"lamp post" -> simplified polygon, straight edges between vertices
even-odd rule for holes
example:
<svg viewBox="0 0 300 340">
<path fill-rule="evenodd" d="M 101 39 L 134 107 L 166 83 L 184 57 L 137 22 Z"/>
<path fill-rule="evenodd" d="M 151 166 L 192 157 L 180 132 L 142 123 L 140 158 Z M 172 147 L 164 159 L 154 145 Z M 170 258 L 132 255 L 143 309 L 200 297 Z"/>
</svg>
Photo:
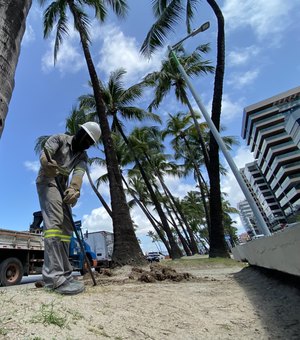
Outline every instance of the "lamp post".
<svg viewBox="0 0 300 340">
<path fill-rule="evenodd" d="M 194 30 L 188 35 L 182 39 L 174 45 L 172 47 L 173 50 L 177 48 L 181 43 L 191 37 L 196 35 L 201 32 L 206 31 L 210 26 L 210 22 L 206 22 L 199 27 L 199 28 Z"/>
<path fill-rule="evenodd" d="M 173 58 L 180 72 L 191 92 L 197 104 L 209 127 L 211 132 L 223 153 L 233 173 L 251 208 L 257 221 L 258 221 L 259 227 L 262 233 L 267 236 L 271 235 L 271 234 L 253 198 L 240 173 L 233 159 L 227 149 L 225 144 L 222 139 L 219 132 L 215 126 L 200 98 L 200 97 L 196 92 L 190 80 L 183 67 L 180 63 L 174 51 L 178 45 L 190 37 L 204 31 L 209 28 L 209 21 L 201 26 L 197 29 L 174 45 L 172 46 L 168 46 L 168 49 L 172 58 Z"/>
</svg>

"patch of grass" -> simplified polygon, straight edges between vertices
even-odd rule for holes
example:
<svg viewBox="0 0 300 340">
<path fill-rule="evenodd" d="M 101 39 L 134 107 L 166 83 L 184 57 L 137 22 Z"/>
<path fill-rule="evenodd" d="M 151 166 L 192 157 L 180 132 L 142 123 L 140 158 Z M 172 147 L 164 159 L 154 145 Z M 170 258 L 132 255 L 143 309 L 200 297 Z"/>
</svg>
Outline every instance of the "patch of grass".
<svg viewBox="0 0 300 340">
<path fill-rule="evenodd" d="M 0 328 L 0 335 L 7 335 L 8 331 L 4 328 Z"/>
<path fill-rule="evenodd" d="M 79 320 L 84 319 L 84 316 L 79 312 L 75 310 L 67 310 L 68 313 L 72 315 L 72 319 L 75 321 Z"/>
<path fill-rule="evenodd" d="M 231 329 L 230 325 L 226 324 L 218 324 L 220 327 L 227 331 L 231 331 Z"/>
<path fill-rule="evenodd" d="M 204 268 L 226 267 L 233 267 L 237 266 L 241 267 L 245 267 L 247 265 L 244 263 L 235 261 L 235 260 L 228 258 L 210 258 L 202 256 L 194 255 L 196 256 L 188 257 L 184 257 L 180 259 L 176 260 L 166 260 L 161 263 L 163 265 L 180 268 L 188 267 L 201 268 L 206 269 Z"/>
<path fill-rule="evenodd" d="M 62 328 L 66 326 L 66 317 L 61 315 L 55 311 L 54 310 L 54 301 L 53 301 L 49 304 L 42 304 L 40 311 L 40 313 L 38 316 L 31 320 L 32 323 L 36 323 L 40 322 L 44 324 L 45 325 L 55 325 L 61 328 Z"/>
</svg>

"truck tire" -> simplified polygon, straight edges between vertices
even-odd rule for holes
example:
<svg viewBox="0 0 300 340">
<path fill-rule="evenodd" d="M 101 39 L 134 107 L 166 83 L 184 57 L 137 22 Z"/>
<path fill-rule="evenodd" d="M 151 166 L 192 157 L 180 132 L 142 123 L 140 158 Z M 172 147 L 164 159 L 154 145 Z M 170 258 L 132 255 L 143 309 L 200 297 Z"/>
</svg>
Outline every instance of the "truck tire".
<svg viewBox="0 0 300 340">
<path fill-rule="evenodd" d="M 23 266 L 19 259 L 15 258 L 12 257 L 5 260 L 0 264 L 0 285 L 5 286 L 10 286 L 18 284 L 21 280 L 23 276 Z"/>
</svg>

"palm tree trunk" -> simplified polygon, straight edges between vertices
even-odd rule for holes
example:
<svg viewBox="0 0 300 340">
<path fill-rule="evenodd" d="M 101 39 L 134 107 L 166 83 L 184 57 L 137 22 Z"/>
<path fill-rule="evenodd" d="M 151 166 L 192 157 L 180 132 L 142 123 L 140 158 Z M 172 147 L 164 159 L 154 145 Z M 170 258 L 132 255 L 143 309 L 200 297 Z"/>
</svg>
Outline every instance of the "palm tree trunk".
<svg viewBox="0 0 300 340">
<path fill-rule="evenodd" d="M 181 225 L 181 227 L 183 230 L 185 234 L 188 244 L 188 249 L 184 248 L 185 252 L 186 252 L 187 256 L 190 256 L 198 253 L 198 248 L 192 231 L 188 224 L 188 223 L 180 206 L 164 182 L 160 174 L 158 174 L 158 177 L 165 193 L 166 197 L 168 197 L 170 202 L 170 204 L 174 212 L 177 219 Z M 187 231 L 185 229 L 183 225 L 183 223 L 186 227 Z M 184 244 L 181 239 L 180 239 L 183 245 L 184 247 Z M 177 215 L 179 214 L 180 216 Z"/>
<path fill-rule="evenodd" d="M 111 199 L 112 213 L 113 217 L 114 245 L 112 259 L 113 266 L 132 265 L 145 264 L 145 259 L 135 234 L 132 221 L 130 215 L 129 208 L 127 204 L 116 154 L 113 144 L 111 133 L 107 117 L 105 105 L 103 101 L 101 88 L 94 64 L 90 52 L 81 22 L 77 15 L 77 12 L 74 6 L 73 0 L 68 0 L 69 7 L 74 17 L 75 25 L 78 29 L 83 50 L 89 73 L 93 89 L 95 99 L 96 109 L 102 133 L 102 137 L 107 166 Z"/>
<path fill-rule="evenodd" d="M 205 191 L 206 191 L 208 195 L 208 189 L 203 178 L 201 173 L 199 170 L 199 169 L 192 152 L 188 141 L 184 136 L 183 138 L 184 142 L 187 148 L 189 156 L 191 159 L 193 163 L 194 168 L 198 182 L 202 201 L 205 212 L 207 223 L 208 228 L 210 231 L 210 219 L 209 210 L 207 206 Z M 205 185 L 206 189 L 207 190 L 204 190 L 203 185 Z"/>
<path fill-rule="evenodd" d="M 106 202 L 95 186 L 90 175 L 90 172 L 88 167 L 87 166 L 86 172 L 89 182 L 94 192 L 99 199 L 103 206 L 106 210 L 107 212 L 110 216 L 112 219 L 112 212 L 110 208 L 107 204 Z"/>
<path fill-rule="evenodd" d="M 210 134 L 210 143 L 209 150 L 210 164 L 209 168 L 210 188 L 210 218 L 211 226 L 209 234 L 210 240 L 210 246 L 209 257 L 230 257 L 226 246 L 224 234 L 223 217 L 221 195 L 220 182 L 219 147 L 211 132 Z M 222 13 L 218 5 L 215 0 L 206 0 L 213 10 L 216 16 L 218 24 L 217 49 L 217 61 L 214 84 L 214 88 L 211 117 L 214 124 L 219 131 L 220 127 L 220 120 L 221 112 L 225 63 L 225 41 L 224 18 Z"/>
<path fill-rule="evenodd" d="M 0 96 L 0 139 L 4 129 L 5 121 L 7 114 L 9 105 L 14 87 L 14 78 L 20 52 L 21 43 L 25 29 L 26 19 L 32 3 L 32 0 L 21 0 L 5 1 L 1 0 L 0 9 L 0 77 L 1 81 Z"/>
<path fill-rule="evenodd" d="M 138 205 L 144 213 L 153 227 L 157 233 L 161 240 L 164 244 L 170 256 L 170 251 L 171 251 L 170 247 L 168 243 L 160 229 L 156 224 L 150 213 L 144 206 L 142 202 L 138 199 L 129 186 L 127 182 L 124 177 L 123 175 L 122 177 L 123 181 L 128 190 L 128 191 Z"/>
<path fill-rule="evenodd" d="M 172 213 L 166 203 L 164 203 L 166 209 L 171 220 L 175 230 L 181 243 L 184 250 L 186 254 L 186 256 L 192 256 L 192 254 L 189 245 L 187 241 L 183 236 L 180 231 L 172 215 Z M 179 224 L 180 224 L 182 229 L 183 229 L 183 227 L 180 220 L 178 220 Z M 178 219 L 178 215 L 176 218 Z"/>
</svg>

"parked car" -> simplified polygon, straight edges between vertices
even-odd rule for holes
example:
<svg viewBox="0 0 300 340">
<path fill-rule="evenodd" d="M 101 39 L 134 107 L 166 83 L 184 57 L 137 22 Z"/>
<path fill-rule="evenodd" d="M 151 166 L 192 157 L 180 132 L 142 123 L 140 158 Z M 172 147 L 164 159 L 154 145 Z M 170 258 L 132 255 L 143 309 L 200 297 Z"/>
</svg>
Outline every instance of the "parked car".
<svg viewBox="0 0 300 340">
<path fill-rule="evenodd" d="M 162 253 L 158 252 L 149 252 L 147 256 L 146 255 L 146 259 L 150 262 L 159 262 L 164 259 L 165 259 L 165 257 Z"/>
</svg>

